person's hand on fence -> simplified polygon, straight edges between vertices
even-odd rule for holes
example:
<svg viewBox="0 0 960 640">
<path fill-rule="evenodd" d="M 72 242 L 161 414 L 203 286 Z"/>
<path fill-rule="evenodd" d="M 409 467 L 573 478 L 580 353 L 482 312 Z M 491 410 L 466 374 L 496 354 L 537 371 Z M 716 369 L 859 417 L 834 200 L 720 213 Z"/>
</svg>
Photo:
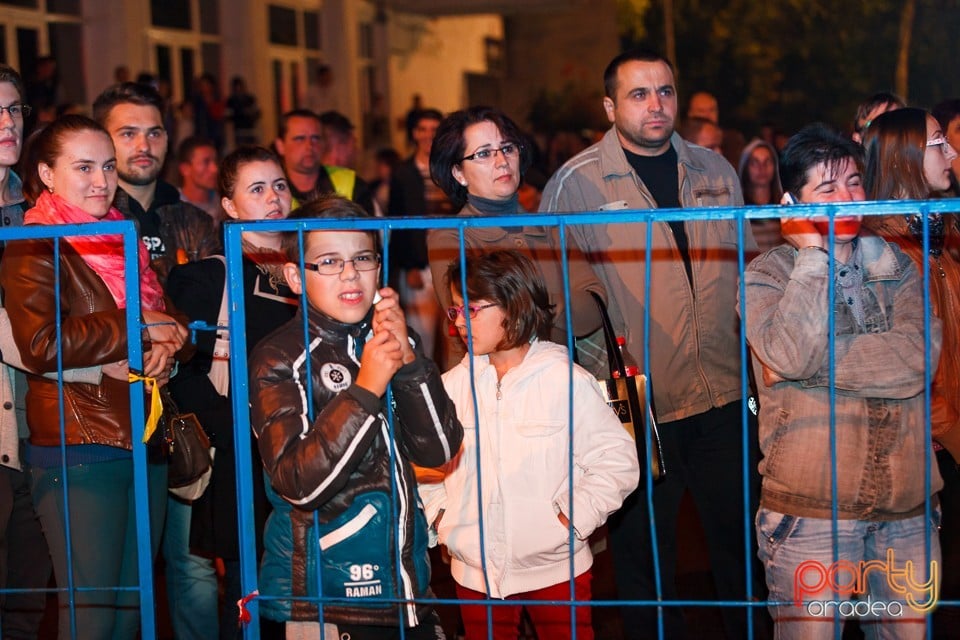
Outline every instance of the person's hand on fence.
<svg viewBox="0 0 960 640">
<path fill-rule="evenodd" d="M 184 344 L 189 334 L 187 329 L 170 316 L 164 313 L 155 311 L 144 311 L 143 316 L 145 327 L 153 344 L 162 344 L 171 346 L 174 352 L 178 351 Z"/>
<path fill-rule="evenodd" d="M 385 393 L 387 386 L 395 373 L 400 369 L 403 364 L 402 353 L 400 343 L 391 331 L 384 330 L 375 332 L 373 337 L 364 344 L 359 371 L 356 381 L 356 385 L 380 397 Z"/>
<path fill-rule="evenodd" d="M 381 298 L 376 304 L 373 319 L 373 326 L 374 332 L 388 331 L 393 334 L 399 343 L 402 351 L 403 365 L 414 361 L 416 357 L 409 340 L 404 313 L 400 305 L 398 294 L 391 288 L 387 287 L 379 291 Z"/>
</svg>

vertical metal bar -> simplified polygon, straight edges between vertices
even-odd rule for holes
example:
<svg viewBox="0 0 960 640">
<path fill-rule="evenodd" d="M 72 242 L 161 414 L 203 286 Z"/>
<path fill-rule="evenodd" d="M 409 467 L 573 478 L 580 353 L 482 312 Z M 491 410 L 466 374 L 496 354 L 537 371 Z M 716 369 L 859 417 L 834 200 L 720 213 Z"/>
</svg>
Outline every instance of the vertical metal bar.
<svg viewBox="0 0 960 640">
<path fill-rule="evenodd" d="M 574 485 L 574 406 L 573 372 L 574 340 L 571 309 L 569 267 L 566 245 L 566 222 L 560 222 L 558 232 L 564 305 L 568 355 L 568 451 L 568 499 L 569 509 L 568 520 L 570 524 L 568 532 L 569 570 L 570 581 L 569 588 L 570 605 L 569 603 L 571 632 L 573 640 L 577 640 L 575 574 L 574 551 L 575 540 L 573 523 L 575 522 Z"/>
<path fill-rule="evenodd" d="M 248 357 L 245 331 L 231 329 L 229 333 L 230 345 L 230 385 L 234 425 L 234 452 L 236 460 L 236 486 L 238 505 L 238 538 L 240 561 L 241 595 L 246 596 L 257 590 L 257 557 L 253 483 L 251 474 L 261 471 L 254 469 L 250 441 L 251 430 L 249 408 Z M 229 327 L 245 327 L 245 293 L 243 287 L 241 233 L 242 225 L 226 222 L 224 226 L 225 274 L 229 308 Z M 259 640 L 259 606 L 256 599 L 251 599 L 245 606 L 251 617 L 250 623 L 243 626 L 244 640 Z M 235 603 L 224 603 L 229 607 L 234 607 Z"/>
<path fill-rule="evenodd" d="M 744 569 L 747 601 L 752 601 L 754 597 L 753 588 L 753 574 L 752 541 L 753 529 L 751 514 L 750 485 L 751 469 L 749 415 L 748 399 L 750 395 L 748 369 L 750 362 L 748 355 L 746 332 L 745 284 L 744 280 L 745 264 L 744 246 L 746 221 L 743 215 L 743 210 L 739 210 L 736 217 L 738 241 L 737 251 L 738 269 L 738 293 L 740 322 L 739 326 L 740 340 L 740 370 L 742 397 L 741 406 L 742 497 L 744 506 L 743 531 L 744 533 L 743 548 L 745 563 Z M 747 618 L 748 640 L 754 639 L 754 622 L 753 607 L 747 606 L 744 611 Z"/>
<path fill-rule="evenodd" d="M 652 279 L 651 273 L 653 248 L 653 229 L 655 222 L 656 210 L 651 210 L 644 213 L 646 231 L 644 257 L 644 307 L 643 330 L 644 353 L 643 360 L 644 374 L 648 380 L 652 381 L 649 343 L 651 291 Z M 653 483 L 652 470 L 647 462 L 648 472 L 645 479 L 646 489 L 646 497 L 650 529 L 651 549 L 656 597 L 658 602 L 663 603 L 663 591 L 656 523 L 656 517 L 653 501 Z M 660 640 L 665 639 L 664 610 L 662 604 L 657 606 L 657 633 Z M 651 414 L 653 385 L 651 384 L 645 394 L 645 410 L 647 415 Z M 645 430 L 648 452 L 651 444 L 648 426 Z"/>
<path fill-rule="evenodd" d="M 155 526 L 158 537 L 160 535 L 161 523 L 150 524 L 150 496 L 146 445 L 142 441 L 142 434 L 146 424 L 144 413 L 144 382 L 137 382 L 130 385 L 130 418 L 133 459 L 136 527 L 137 535 L 137 558 L 139 582 L 139 600 L 141 620 L 141 630 L 144 638 L 152 638 L 156 635 L 155 604 L 153 585 L 153 560 L 152 533 Z M 129 364 L 133 368 L 142 372 L 143 360 L 141 337 L 141 325 L 139 265 L 138 257 L 141 241 L 132 222 L 123 222 L 126 229 L 123 235 L 125 262 L 125 279 L 127 295 L 126 315 Z"/>
</svg>

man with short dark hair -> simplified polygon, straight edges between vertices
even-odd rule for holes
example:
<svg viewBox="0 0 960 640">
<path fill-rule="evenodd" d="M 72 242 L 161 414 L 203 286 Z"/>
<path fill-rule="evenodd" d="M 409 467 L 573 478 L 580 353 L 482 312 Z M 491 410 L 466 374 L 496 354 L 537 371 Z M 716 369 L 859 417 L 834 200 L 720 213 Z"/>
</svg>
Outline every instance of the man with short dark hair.
<svg viewBox="0 0 960 640">
<path fill-rule="evenodd" d="M 181 200 L 179 190 L 159 177 L 166 157 L 168 141 L 162 118 L 162 98 L 152 86 L 134 83 L 123 83 L 109 88 L 98 96 L 93 105 L 94 117 L 109 133 L 115 145 L 119 183 L 113 205 L 136 223 L 151 258 L 151 264 L 164 286 L 170 269 L 179 264 L 200 260 L 220 251 L 220 243 L 211 216 L 189 203 Z M 166 519 L 163 524 L 162 537 L 172 627 L 177 638 L 211 638 L 217 636 L 217 580 L 211 559 L 191 554 L 188 545 L 192 506 L 168 493 Z M 158 530 L 154 532 L 158 544 L 162 533 Z"/>
<path fill-rule="evenodd" d="M 743 503 L 744 482 L 753 487 L 756 475 L 743 479 L 741 362 L 736 304 L 739 243 L 747 254 L 756 249 L 748 224 L 741 239 L 731 220 L 687 222 L 679 212 L 674 221 L 653 223 L 651 245 L 647 245 L 647 224 L 630 221 L 574 227 L 572 231 L 607 291 L 614 329 L 626 338 L 625 349 L 641 364 L 645 348 L 650 350 L 650 373 L 667 477 L 653 492 L 663 598 L 676 600 L 677 516 L 685 490 L 691 493 L 705 529 L 717 595 L 720 600 L 744 600 L 747 596 L 744 519 L 754 505 Z M 743 205 L 738 175 L 721 155 L 686 143 L 674 130 L 679 102 L 671 63 L 655 52 L 637 50 L 618 55 L 606 68 L 604 108 L 612 127 L 600 141 L 569 160 L 547 183 L 541 204 L 541 211 L 568 212 Z M 651 536 L 645 494 L 637 491 L 611 520 L 611 544 L 619 597 L 624 600 L 657 599 Z M 657 637 L 657 611 L 655 607 L 622 607 L 626 638 Z M 745 610 L 724 606 L 722 613 L 729 638 L 746 637 Z M 663 608 L 667 638 L 682 638 L 685 631 L 680 607 Z M 648 251 L 650 255 L 650 304 L 647 308 L 645 287 Z M 645 315 L 650 314 L 650 335 L 644 335 Z M 755 470 L 752 454 L 746 461 L 746 469 Z"/>
<path fill-rule="evenodd" d="M 323 124 L 317 114 L 304 108 L 285 113 L 281 118 L 279 135 L 275 141 L 275 147 L 282 160 L 294 200 L 294 208 L 325 195 L 335 193 L 354 201 L 370 213 L 374 214 L 372 193 L 367 183 L 357 176 L 355 171 L 348 168 L 324 165 L 323 160 L 327 145 L 324 135 Z"/>
<path fill-rule="evenodd" d="M 842 203 L 866 200 L 862 177 L 862 152 L 858 144 L 823 125 L 809 125 L 793 136 L 783 150 L 780 167 L 786 202 L 839 204 L 832 222 L 825 218 L 782 218 L 784 243 L 752 261 L 743 275 L 745 323 L 759 395 L 762 490 L 755 525 L 778 639 L 827 640 L 838 636 L 834 612 L 854 611 L 867 638 L 925 639 L 927 614 L 937 604 L 940 551 L 936 494 L 943 484 L 936 467 L 931 468 L 929 485 L 923 464 L 933 458 L 926 422 L 926 351 L 929 344 L 930 376 L 937 365 L 942 343 L 941 321 L 931 313 L 925 327 L 922 276 L 909 256 L 877 235 L 860 232 L 861 216 L 843 212 Z M 932 517 L 925 515 L 925 501 L 929 501 Z"/>
<path fill-rule="evenodd" d="M 162 284 L 172 266 L 201 259 L 219 251 L 220 242 L 209 216 L 194 206 L 182 201 L 177 188 L 159 178 L 166 157 L 168 141 L 162 118 L 163 100 L 155 89 L 145 84 L 123 83 L 109 88 L 97 97 L 93 105 L 94 118 L 108 131 L 116 148 L 119 183 L 113 205 L 127 217 L 134 220 L 151 257 L 151 262 Z"/>
<path fill-rule="evenodd" d="M 205 211 L 217 226 L 224 219 L 217 190 L 218 168 L 218 154 L 214 141 L 201 137 L 191 136 L 180 143 L 177 155 L 178 168 L 181 178 L 180 194 L 183 200 Z"/>
<path fill-rule="evenodd" d="M 851 138 L 858 143 L 862 143 L 863 130 L 878 116 L 888 111 L 904 108 L 907 104 L 904 100 L 895 94 L 888 92 L 877 92 L 859 105 L 854 120 Z"/>
<path fill-rule="evenodd" d="M 691 97 L 688 105 L 687 118 L 701 118 L 709 121 L 717 125 L 719 124 L 719 111 L 718 102 L 715 96 L 708 92 L 704 91 L 697 91 Z"/>
<path fill-rule="evenodd" d="M 723 155 L 723 130 L 712 121 L 699 117 L 690 117 L 684 121 L 679 131 L 682 138 L 687 141 L 710 150 L 718 154 Z"/>
<path fill-rule="evenodd" d="M 356 170 L 357 150 L 357 140 L 353 123 L 344 115 L 335 111 L 329 111 L 319 115 L 325 142 L 325 149 L 322 159 L 324 165 L 337 167 L 348 168 L 352 170 Z"/>
</svg>

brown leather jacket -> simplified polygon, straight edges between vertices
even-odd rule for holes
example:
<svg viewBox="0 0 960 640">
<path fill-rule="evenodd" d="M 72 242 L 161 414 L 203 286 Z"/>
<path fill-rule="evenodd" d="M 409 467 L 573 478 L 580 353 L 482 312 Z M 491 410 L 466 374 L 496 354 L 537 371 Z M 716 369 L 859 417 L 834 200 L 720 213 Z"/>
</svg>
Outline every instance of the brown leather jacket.
<svg viewBox="0 0 960 640">
<path fill-rule="evenodd" d="M 931 429 L 933 438 L 949 451 L 955 460 L 960 461 L 960 325 L 956 320 L 960 315 L 960 263 L 950 252 L 950 245 L 960 242 L 960 237 L 953 223 L 951 215 L 945 222 L 945 249 L 940 257 L 928 256 L 931 310 L 934 315 L 943 320 L 943 341 L 939 363 L 932 384 L 931 413 Z M 924 267 L 922 244 L 913 237 L 903 216 L 865 217 L 864 225 L 890 242 L 894 242 L 910 257 L 921 272 Z"/>
<path fill-rule="evenodd" d="M 62 351 L 62 368 L 66 369 L 112 363 L 128 358 L 125 311 L 118 308 L 105 284 L 68 243 L 61 242 L 59 266 L 60 270 L 60 312 L 62 323 L 59 344 L 56 331 L 55 265 L 52 240 L 23 240 L 9 243 L 0 262 L 0 281 L 15 340 L 25 367 L 38 373 L 57 371 L 57 351 Z M 63 383 L 66 444 L 97 444 L 132 449 L 128 382 L 103 377 L 100 384 Z M 29 374 L 26 407 L 31 443 L 40 446 L 57 446 L 60 442 L 58 381 Z"/>
</svg>

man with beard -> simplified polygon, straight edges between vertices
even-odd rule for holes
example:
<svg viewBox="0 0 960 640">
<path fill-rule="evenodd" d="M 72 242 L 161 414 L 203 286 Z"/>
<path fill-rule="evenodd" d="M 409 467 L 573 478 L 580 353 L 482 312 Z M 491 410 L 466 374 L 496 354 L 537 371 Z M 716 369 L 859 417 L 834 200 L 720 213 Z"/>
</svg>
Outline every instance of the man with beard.
<svg viewBox="0 0 960 640">
<path fill-rule="evenodd" d="M 113 205 L 128 218 L 133 219 L 150 254 L 152 266 L 164 287 L 169 270 L 174 266 L 202 259 L 220 252 L 220 243 L 211 217 L 199 208 L 182 200 L 177 188 L 159 178 L 168 148 L 168 137 L 162 121 L 162 97 L 150 85 L 123 83 L 107 89 L 93 103 L 94 118 L 109 132 L 115 146 L 119 183 Z M 172 625 L 177 638 L 216 638 L 217 620 L 217 579 L 212 559 L 190 554 L 189 537 L 192 509 L 191 504 L 168 494 L 166 519 L 163 525 L 163 551 Z"/>
<path fill-rule="evenodd" d="M 159 178 L 168 148 L 168 138 L 162 119 L 163 100 L 157 91 L 148 85 L 133 83 L 123 83 L 111 87 L 99 95 L 93 105 L 94 118 L 110 133 L 116 150 L 119 184 L 113 205 L 136 223 L 142 238 L 150 253 L 152 264 L 162 284 L 172 266 L 201 259 L 218 252 L 220 244 L 210 217 L 197 207 L 182 201 L 177 188 Z"/>
</svg>

